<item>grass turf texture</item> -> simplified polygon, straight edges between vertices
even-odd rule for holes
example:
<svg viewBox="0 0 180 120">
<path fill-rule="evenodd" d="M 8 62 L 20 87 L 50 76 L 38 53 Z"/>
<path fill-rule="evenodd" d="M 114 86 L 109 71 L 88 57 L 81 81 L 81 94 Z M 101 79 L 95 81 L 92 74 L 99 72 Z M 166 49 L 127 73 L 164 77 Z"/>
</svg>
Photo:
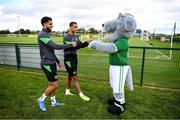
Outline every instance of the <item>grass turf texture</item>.
<svg viewBox="0 0 180 120">
<path fill-rule="evenodd" d="M 180 92 L 167 91 L 155 90 L 136 86 L 134 91 L 130 92 L 125 88 L 127 103 L 126 108 L 126 112 L 119 116 L 115 116 L 105 112 L 108 107 L 106 100 L 108 97 L 112 96 L 111 88 L 110 88 L 108 83 L 95 80 L 80 78 L 79 82 L 84 93 L 91 97 L 91 102 L 85 102 L 80 99 L 78 95 L 72 96 L 64 96 L 65 82 L 65 73 L 61 73 L 58 75 L 59 79 L 60 87 L 57 91 L 57 97 L 58 101 L 67 103 L 65 104 L 67 105 L 53 108 L 49 105 L 50 101 L 48 97 L 46 101 L 47 111 L 42 113 L 38 107 L 36 100 L 41 95 L 47 84 L 44 74 L 39 70 L 27 69 L 23 71 L 16 71 L 16 68 L 12 67 L 2 66 L 0 68 L 0 89 L 1 87 L 0 94 L 1 97 L 0 102 L 0 118 L 7 118 L 11 119 L 16 118 L 30 118 L 34 119 L 39 118 L 49 119 L 68 118 L 102 118 L 112 119 L 123 118 L 180 118 L 180 108 L 179 110 L 180 102 L 179 103 L 180 96 Z"/>
</svg>

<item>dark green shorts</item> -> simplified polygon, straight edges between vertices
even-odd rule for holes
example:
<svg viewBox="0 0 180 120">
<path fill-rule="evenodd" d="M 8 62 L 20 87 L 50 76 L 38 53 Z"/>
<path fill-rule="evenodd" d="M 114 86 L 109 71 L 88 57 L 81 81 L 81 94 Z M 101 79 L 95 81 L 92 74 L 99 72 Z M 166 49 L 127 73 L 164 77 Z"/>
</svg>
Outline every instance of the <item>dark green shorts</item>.
<svg viewBox="0 0 180 120">
<path fill-rule="evenodd" d="M 76 76 L 77 74 L 77 65 L 78 63 L 77 56 L 65 56 L 64 60 L 64 64 L 69 76 Z"/>
<path fill-rule="evenodd" d="M 41 65 L 41 67 L 46 76 L 48 81 L 50 82 L 54 82 L 58 80 L 58 79 L 54 77 L 57 76 L 57 68 L 56 63 L 53 64 L 45 64 Z"/>
</svg>

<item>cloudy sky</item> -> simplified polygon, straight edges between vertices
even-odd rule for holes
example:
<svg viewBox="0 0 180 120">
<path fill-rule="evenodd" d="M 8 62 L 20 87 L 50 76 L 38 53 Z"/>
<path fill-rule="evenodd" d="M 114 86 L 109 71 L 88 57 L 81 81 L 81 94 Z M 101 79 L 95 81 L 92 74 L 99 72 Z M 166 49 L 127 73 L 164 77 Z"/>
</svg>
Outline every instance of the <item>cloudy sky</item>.
<svg viewBox="0 0 180 120">
<path fill-rule="evenodd" d="M 87 29 L 90 27 L 94 27 L 97 29 L 101 29 L 101 24 L 106 21 L 113 19 L 117 17 L 119 12 L 127 12 L 133 14 L 136 20 L 137 20 L 137 24 L 138 28 L 145 30 L 149 30 L 151 32 L 155 31 L 157 33 L 170 33 L 175 22 L 177 23 L 177 32 L 180 32 L 180 0 L 0 0 L 0 30 L 5 29 L 10 29 L 10 31 L 18 30 L 18 23 L 20 23 L 20 27 L 26 29 L 37 30 L 41 29 L 40 19 L 44 16 L 49 16 L 53 18 L 54 26 L 53 30 L 60 31 L 64 30 L 68 28 L 68 23 L 72 21 L 77 21 L 80 27 L 84 27 Z"/>
</svg>

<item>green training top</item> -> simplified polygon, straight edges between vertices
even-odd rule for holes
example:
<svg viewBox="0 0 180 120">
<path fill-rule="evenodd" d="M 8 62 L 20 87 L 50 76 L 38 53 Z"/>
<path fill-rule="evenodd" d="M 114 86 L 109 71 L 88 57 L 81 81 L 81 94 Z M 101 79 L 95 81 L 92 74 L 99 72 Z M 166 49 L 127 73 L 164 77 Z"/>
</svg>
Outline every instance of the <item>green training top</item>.
<svg viewBox="0 0 180 120">
<path fill-rule="evenodd" d="M 115 53 L 113 53 L 109 54 L 109 59 L 110 65 L 114 65 L 121 66 L 128 65 L 128 38 L 120 38 L 114 43 L 117 48 L 117 52 Z"/>
</svg>

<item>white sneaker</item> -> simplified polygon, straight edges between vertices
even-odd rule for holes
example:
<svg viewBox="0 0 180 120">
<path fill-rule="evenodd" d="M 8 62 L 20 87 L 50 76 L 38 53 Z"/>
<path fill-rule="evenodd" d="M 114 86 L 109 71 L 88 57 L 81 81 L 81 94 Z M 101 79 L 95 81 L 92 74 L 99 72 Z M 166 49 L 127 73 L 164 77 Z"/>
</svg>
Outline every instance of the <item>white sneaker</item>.
<svg viewBox="0 0 180 120">
<path fill-rule="evenodd" d="M 85 101 L 89 101 L 90 99 L 90 98 L 84 95 L 83 95 L 79 97 Z"/>
<path fill-rule="evenodd" d="M 76 95 L 70 92 L 65 92 L 65 95 L 70 95 L 71 96 Z"/>
<path fill-rule="evenodd" d="M 60 106 L 62 106 L 66 104 L 57 102 L 55 103 L 51 102 L 51 106 L 53 107 Z"/>
</svg>

